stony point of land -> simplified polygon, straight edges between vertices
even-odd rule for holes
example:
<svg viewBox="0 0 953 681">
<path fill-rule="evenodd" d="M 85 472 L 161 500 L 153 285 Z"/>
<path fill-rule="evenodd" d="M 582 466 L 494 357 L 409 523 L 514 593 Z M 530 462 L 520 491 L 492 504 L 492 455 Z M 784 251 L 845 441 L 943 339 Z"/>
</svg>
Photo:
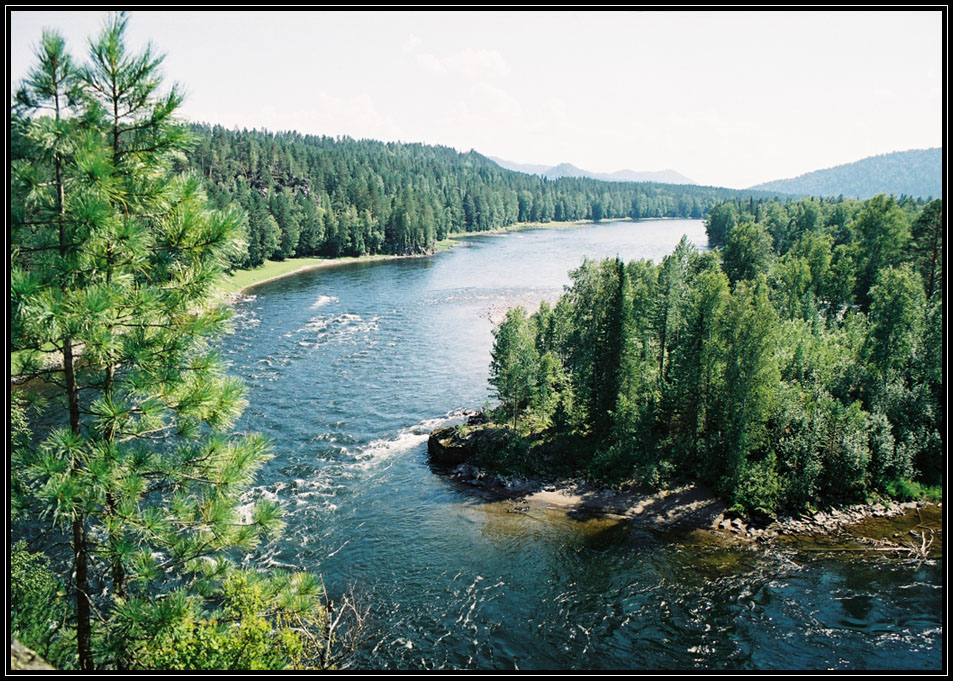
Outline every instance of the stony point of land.
<svg viewBox="0 0 953 681">
<path fill-rule="evenodd" d="M 502 431 L 484 427 L 488 422 L 482 413 L 471 413 L 465 426 L 451 426 L 434 430 L 427 441 L 430 462 L 442 473 L 487 498 L 511 501 L 514 511 L 524 511 L 534 506 L 555 509 L 577 517 L 613 517 L 655 528 L 706 532 L 728 540 L 744 542 L 822 541 L 830 548 L 835 540 L 840 542 L 835 550 L 865 550 L 936 556 L 942 546 L 942 505 L 925 505 L 920 502 L 859 504 L 790 517 L 740 517 L 729 512 L 711 490 L 699 483 L 687 483 L 666 490 L 624 485 L 620 488 L 611 488 L 579 479 L 550 480 L 491 472 L 473 463 L 472 459 L 480 450 L 498 445 L 505 436 Z"/>
</svg>

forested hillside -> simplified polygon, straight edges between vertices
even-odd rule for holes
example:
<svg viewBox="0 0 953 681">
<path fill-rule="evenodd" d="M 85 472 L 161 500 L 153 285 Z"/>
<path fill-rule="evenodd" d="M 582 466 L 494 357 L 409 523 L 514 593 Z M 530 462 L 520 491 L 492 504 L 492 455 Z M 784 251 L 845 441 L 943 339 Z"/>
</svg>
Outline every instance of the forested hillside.
<svg viewBox="0 0 953 681">
<path fill-rule="evenodd" d="M 521 309 L 512 309 L 497 330 L 490 376 L 502 403 L 496 417 L 516 435 L 505 450 L 490 453 L 489 464 L 588 475 L 604 481 L 633 481 L 654 485 L 689 479 L 707 482 L 736 510 L 772 512 L 862 501 L 870 495 L 918 496 L 922 485 L 937 485 L 942 481 L 945 401 L 943 370 L 942 202 L 897 201 L 881 195 L 867 201 L 726 202 L 712 209 L 706 228 L 716 251 L 699 252 L 685 240 L 660 262 L 588 261 L 572 274 L 572 286 L 553 309 L 545 304 L 530 317 Z"/>
<path fill-rule="evenodd" d="M 802 196 L 829 197 L 841 196 L 865 199 L 882 193 L 926 199 L 942 197 L 943 163 L 941 148 L 897 152 L 870 157 L 858 161 L 808 173 L 794 178 L 773 181 L 757 185 L 750 189 Z"/>
<path fill-rule="evenodd" d="M 230 131 L 218 126 L 192 125 L 197 144 L 188 157 L 188 166 L 207 180 L 210 199 L 220 209 L 233 202 L 247 212 L 248 249 L 235 264 L 253 268 L 269 258 L 322 255 L 409 254 L 426 252 L 449 234 L 490 230 L 522 222 L 536 222 L 665 217 L 702 218 L 716 202 L 753 193 L 708 187 L 646 183 L 605 182 L 580 178 L 546 179 L 506 170 L 476 152 L 461 153 L 446 147 L 255 131 Z"/>
</svg>

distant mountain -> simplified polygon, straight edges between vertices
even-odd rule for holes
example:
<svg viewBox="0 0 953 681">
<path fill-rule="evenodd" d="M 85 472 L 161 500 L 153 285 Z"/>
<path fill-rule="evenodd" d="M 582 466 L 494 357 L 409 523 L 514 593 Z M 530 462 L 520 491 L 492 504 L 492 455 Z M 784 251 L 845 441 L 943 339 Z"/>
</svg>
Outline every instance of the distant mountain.
<svg viewBox="0 0 953 681">
<path fill-rule="evenodd" d="M 499 166 L 505 169 L 544 177 L 547 172 L 551 169 L 551 166 L 545 165 L 523 164 L 504 160 L 490 155 L 488 158 L 494 162 Z"/>
<path fill-rule="evenodd" d="M 516 163 L 499 158 L 490 156 L 489 158 L 503 168 L 529 174 L 533 174 L 550 179 L 556 179 L 564 177 L 577 177 L 619 182 L 652 182 L 670 184 L 684 184 L 693 185 L 698 183 L 673 170 L 649 171 L 620 170 L 612 173 L 597 173 L 581 169 L 569 163 L 563 163 L 553 166 Z"/>
<path fill-rule="evenodd" d="M 929 197 L 942 198 L 942 147 L 890 153 L 866 158 L 858 161 L 808 173 L 794 178 L 773 181 L 750 187 L 751 190 L 775 191 L 788 194 L 816 196 L 846 196 L 865 199 L 881 193 L 925 198 Z"/>
</svg>

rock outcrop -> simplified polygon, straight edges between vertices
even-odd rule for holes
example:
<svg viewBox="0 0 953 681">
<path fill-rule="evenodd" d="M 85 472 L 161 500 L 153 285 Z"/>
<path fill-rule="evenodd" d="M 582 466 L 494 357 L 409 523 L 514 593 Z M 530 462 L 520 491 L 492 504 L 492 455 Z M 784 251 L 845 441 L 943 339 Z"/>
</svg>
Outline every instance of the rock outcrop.
<svg viewBox="0 0 953 681">
<path fill-rule="evenodd" d="M 501 431 L 488 426 L 489 420 L 483 412 L 466 412 L 467 420 L 464 425 L 439 428 L 431 432 L 428 442 L 428 452 L 431 463 L 443 466 L 456 466 L 466 461 L 474 455 L 481 447 L 493 445 L 499 441 L 502 435 Z"/>
<path fill-rule="evenodd" d="M 11 648 L 10 669 L 13 671 L 26 671 L 49 670 L 55 669 L 35 652 L 14 639 L 11 643 Z"/>
<path fill-rule="evenodd" d="M 454 466 L 462 463 L 471 457 L 476 451 L 477 437 L 473 432 L 457 426 L 435 429 L 428 438 L 428 452 L 431 462 L 438 465 Z"/>
</svg>

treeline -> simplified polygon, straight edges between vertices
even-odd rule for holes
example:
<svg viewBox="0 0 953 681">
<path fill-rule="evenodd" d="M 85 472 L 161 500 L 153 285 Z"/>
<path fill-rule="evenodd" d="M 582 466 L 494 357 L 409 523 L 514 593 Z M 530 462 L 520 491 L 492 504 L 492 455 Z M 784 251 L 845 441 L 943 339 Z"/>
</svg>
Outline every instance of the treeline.
<svg viewBox="0 0 953 681">
<path fill-rule="evenodd" d="M 206 179 L 211 202 L 220 209 L 235 203 L 247 213 L 247 250 L 235 258 L 236 267 L 256 267 L 266 259 L 318 256 L 424 253 L 452 233 L 488 231 L 521 222 L 536 222 L 667 217 L 700 218 L 717 202 L 742 194 L 733 190 L 687 185 L 606 182 L 580 178 L 546 179 L 506 170 L 476 152 L 460 153 L 447 147 L 256 131 L 230 131 L 220 126 L 192 125 L 196 145 L 188 156 L 188 167 Z"/>
<path fill-rule="evenodd" d="M 662 262 L 587 261 L 572 274 L 572 285 L 553 308 L 545 304 L 529 317 L 520 307 L 510 311 L 495 333 L 490 379 L 501 401 L 497 419 L 509 421 L 524 437 L 523 467 L 559 466 L 606 481 L 634 480 L 655 485 L 687 479 L 704 481 L 738 511 L 774 512 L 864 500 L 871 492 L 902 497 L 922 493 L 922 485 L 939 485 L 944 467 L 942 202 L 919 203 L 878 196 L 867 201 L 731 201 L 713 207 L 706 226 L 715 251 L 699 252 L 684 239 Z"/>
</svg>

